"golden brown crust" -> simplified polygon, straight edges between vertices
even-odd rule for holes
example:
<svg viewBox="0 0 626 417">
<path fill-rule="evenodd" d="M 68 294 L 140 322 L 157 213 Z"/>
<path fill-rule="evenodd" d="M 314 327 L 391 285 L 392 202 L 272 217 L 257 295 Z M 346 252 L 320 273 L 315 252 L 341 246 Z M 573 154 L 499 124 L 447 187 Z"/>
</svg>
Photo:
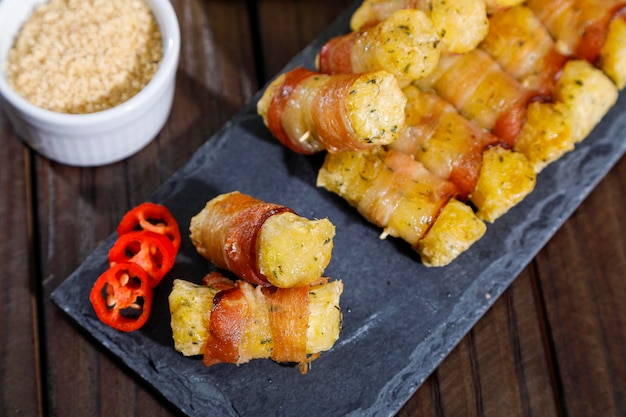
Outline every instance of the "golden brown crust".
<svg viewBox="0 0 626 417">
<path fill-rule="evenodd" d="M 269 285 L 268 279 L 259 271 L 257 255 L 257 238 L 261 228 L 266 220 L 273 215 L 285 212 L 294 212 L 289 208 L 276 204 L 268 203 L 238 192 L 233 192 L 219 196 L 208 202 L 204 209 L 192 218 L 190 228 L 192 241 L 198 252 L 219 267 L 231 271 L 241 278 L 255 284 L 265 286 Z"/>
<path fill-rule="evenodd" d="M 375 70 L 384 70 L 396 76 L 401 85 L 428 75 L 435 69 L 441 53 L 440 40 L 430 19 L 422 11 L 415 9 L 402 9 L 395 12 L 388 18 L 372 27 L 333 38 L 322 47 L 317 58 L 318 68 L 320 72 L 328 74 L 347 73 L 358 73 Z"/>
<path fill-rule="evenodd" d="M 368 149 L 377 146 L 389 144 L 396 139 L 398 132 L 404 125 L 404 111 L 405 99 L 395 77 L 386 71 L 372 71 L 356 74 L 338 74 L 330 75 L 313 72 L 303 68 L 296 68 L 278 77 L 267 89 L 257 104 L 257 111 L 272 134 L 285 146 L 298 153 L 310 154 L 324 150 L 331 152 Z"/>
</svg>

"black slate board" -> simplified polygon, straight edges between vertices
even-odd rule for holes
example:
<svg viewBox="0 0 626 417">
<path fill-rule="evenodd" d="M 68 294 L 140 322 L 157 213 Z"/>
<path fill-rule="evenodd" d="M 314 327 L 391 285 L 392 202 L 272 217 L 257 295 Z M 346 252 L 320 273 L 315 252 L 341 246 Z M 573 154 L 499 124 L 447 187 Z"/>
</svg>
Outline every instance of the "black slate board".
<svg viewBox="0 0 626 417">
<path fill-rule="evenodd" d="M 345 327 L 337 344 L 313 363 L 308 375 L 300 375 L 296 367 L 280 365 L 268 360 L 256 360 L 241 366 L 222 364 L 207 368 L 197 359 L 185 358 L 173 349 L 167 300 L 174 277 L 198 282 L 212 267 L 197 254 L 188 239 L 184 239 L 176 266 L 156 290 L 153 312 L 145 328 L 125 335 L 100 324 L 87 300 L 93 282 L 106 267 L 108 250 L 115 240 L 114 234 L 86 259 L 82 265 L 53 292 L 52 299 L 80 327 L 187 416 L 371 416 L 393 416 L 518 275 L 626 151 L 626 99 L 624 95 L 596 129 L 577 149 L 546 168 L 539 176 L 535 192 L 488 228 L 486 236 L 446 268 L 425 268 L 405 243 L 395 239 L 379 240 L 380 230 L 370 225 L 338 197 L 314 186 L 322 156 L 305 157 L 282 148 L 269 134 L 254 109 L 258 95 L 200 149 L 184 168 L 171 177 L 151 198 L 169 207 L 185 232 L 191 217 L 201 210 L 206 201 L 221 193 L 238 190 L 266 201 L 282 204 L 309 218 L 329 217 L 337 229 L 333 258 L 325 275 L 344 281 L 345 289 L 341 301 Z M 329 38 L 346 32 L 354 5 L 285 68 L 303 65 L 311 68 L 319 47 Z"/>
</svg>

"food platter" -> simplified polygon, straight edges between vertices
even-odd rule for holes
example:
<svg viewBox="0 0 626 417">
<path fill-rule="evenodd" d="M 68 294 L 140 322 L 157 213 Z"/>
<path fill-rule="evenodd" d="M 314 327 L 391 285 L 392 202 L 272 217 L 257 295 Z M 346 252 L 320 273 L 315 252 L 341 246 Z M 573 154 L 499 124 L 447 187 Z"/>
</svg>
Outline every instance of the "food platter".
<svg viewBox="0 0 626 417">
<path fill-rule="evenodd" d="M 205 367 L 199 358 L 185 358 L 173 349 L 167 298 L 175 277 L 197 282 L 214 267 L 198 255 L 189 239 L 184 238 L 175 267 L 156 289 L 152 315 L 142 330 L 125 335 L 100 323 L 87 300 L 94 280 L 107 268 L 107 253 L 117 236 L 112 235 L 52 293 L 52 300 L 86 333 L 185 415 L 256 416 L 260 415 L 341 416 L 393 416 L 504 291 L 626 151 L 626 97 L 622 95 L 615 106 L 585 141 L 539 174 L 535 191 L 488 228 L 486 235 L 447 267 L 426 268 L 406 244 L 396 239 L 379 240 L 380 230 L 366 222 L 358 213 L 338 197 L 314 185 L 323 156 L 302 156 L 285 149 L 269 134 L 255 108 L 260 93 L 194 154 L 190 161 L 159 188 L 150 200 L 166 205 L 178 221 L 184 234 L 192 216 L 202 209 L 206 201 L 222 193 L 237 190 L 268 202 L 286 205 L 307 218 L 329 218 L 336 227 L 333 256 L 325 275 L 345 282 L 341 304 L 343 311 L 343 332 L 332 350 L 321 355 L 305 376 L 295 366 L 281 365 L 268 360 L 256 360 L 241 366 L 223 364 Z M 347 10 L 336 22 L 289 63 L 287 69 L 301 65 L 312 68 L 316 52 L 327 39 L 347 31 L 351 10 Z"/>
</svg>

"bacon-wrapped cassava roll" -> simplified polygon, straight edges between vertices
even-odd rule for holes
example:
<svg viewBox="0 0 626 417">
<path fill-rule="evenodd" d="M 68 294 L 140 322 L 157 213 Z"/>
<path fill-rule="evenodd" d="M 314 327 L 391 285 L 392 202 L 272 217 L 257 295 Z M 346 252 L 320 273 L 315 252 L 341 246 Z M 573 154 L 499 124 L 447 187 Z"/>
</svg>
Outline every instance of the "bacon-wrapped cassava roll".
<svg viewBox="0 0 626 417">
<path fill-rule="evenodd" d="M 614 103 L 617 97 L 617 89 L 605 74 L 584 61 L 571 59 L 560 53 L 550 35 L 533 11 L 525 6 L 518 6 L 499 11 L 490 16 L 490 31 L 481 45 L 481 49 L 487 52 L 510 74 L 520 81 L 526 87 L 540 92 L 543 96 L 550 97 L 549 101 L 531 103 L 528 109 L 522 133 L 515 147 L 525 153 L 535 166 L 537 172 L 563 154 L 573 149 L 575 144 L 584 139 Z M 552 132 L 547 135 L 540 132 Z"/>
<path fill-rule="evenodd" d="M 565 65 L 556 85 L 554 95 L 555 101 L 564 103 L 572 114 L 573 123 L 572 127 L 575 143 L 579 142 L 586 138 L 593 129 L 616 102 L 619 94 L 617 89 L 613 82 L 603 73 L 586 61 L 582 60 L 570 60 Z"/>
<path fill-rule="evenodd" d="M 519 81 L 509 74 L 484 50 L 477 49 L 464 55 L 446 56 L 440 59 L 439 68 L 429 76 L 414 83 L 423 88 L 432 88 L 443 98 L 449 101 L 466 117 L 487 129 L 500 138 L 511 148 L 523 152 L 537 171 L 567 151 L 586 136 L 613 104 L 617 97 L 617 91 L 609 79 L 583 60 L 568 60 L 563 68 L 551 96 L 548 101 L 535 91 L 523 87 Z"/>
<path fill-rule="evenodd" d="M 490 131 L 504 141 L 508 146 L 513 147 L 520 133 L 523 124 L 528 103 L 539 96 L 537 92 L 524 88 L 515 78 L 503 71 L 499 64 L 485 52 L 478 48 L 465 54 L 442 56 L 437 69 L 430 75 L 414 83 L 425 90 L 431 88 L 435 90 L 439 96 L 452 103 L 461 114 L 478 125 Z"/>
<path fill-rule="evenodd" d="M 526 4 L 534 11 L 556 41 L 559 48 L 563 53 L 585 60 L 600 67 L 610 76 L 620 89 L 626 84 L 626 3 L 622 0 L 529 0 Z"/>
<path fill-rule="evenodd" d="M 448 180 L 455 184 L 458 189 L 458 197 L 463 200 L 469 197 L 476 185 L 482 162 L 482 154 L 484 150 L 491 146 L 499 144 L 500 139 L 465 118 L 448 102 L 431 91 L 423 91 L 413 85 L 406 87 L 403 91 L 407 98 L 406 115 L 406 127 L 402 130 L 398 139 L 388 147 L 397 151 L 412 155 L 415 159 L 423 164 L 427 169 L 441 178 Z"/>
<path fill-rule="evenodd" d="M 585 62 L 567 57 L 559 52 L 549 33 L 532 10 L 524 6 L 518 6 L 496 13 L 490 17 L 490 32 L 481 45 L 482 49 L 488 52 L 504 69 L 515 77 L 526 87 L 540 92 L 556 101 L 562 102 L 575 113 L 573 122 L 582 125 L 573 127 L 576 133 L 575 142 L 583 140 L 614 103 L 617 96 L 617 89 L 602 71 Z"/>
<path fill-rule="evenodd" d="M 249 282 L 263 286 L 274 286 L 284 288 L 306 285 L 320 278 L 331 259 L 335 229 L 329 219 L 311 220 L 296 215 L 291 209 L 281 205 L 264 202 L 236 191 L 218 196 L 208 202 L 201 212 L 191 219 L 190 230 L 190 237 L 198 253 L 219 267 L 230 271 Z"/>
<path fill-rule="evenodd" d="M 440 55 L 439 38 L 431 21 L 424 13 L 416 9 L 403 9 L 393 13 L 390 17 L 372 27 L 333 38 L 322 47 L 317 58 L 317 65 L 320 72 L 328 74 L 345 73 L 358 73 L 375 70 L 385 70 L 396 76 L 401 84 L 424 77 L 436 68 Z"/>
<path fill-rule="evenodd" d="M 543 95 L 551 96 L 560 73 L 569 57 L 559 52 L 551 36 L 532 10 L 524 6 L 520 5 L 497 11 L 489 16 L 489 32 L 480 45 L 481 49 L 485 51 L 501 65 L 503 69 L 517 79 L 524 87 L 538 92 Z"/>
<path fill-rule="evenodd" d="M 331 349 L 338 338 L 341 330 L 342 316 L 339 304 L 344 285 L 340 280 L 329 281 L 325 278 L 312 285 L 286 289 L 254 286 L 244 281 L 234 282 L 214 273 L 204 278 L 204 286 L 177 279 L 169 296 L 169 304 L 175 349 L 186 356 L 203 355 L 203 363 L 208 366 L 221 362 L 225 363 L 242 364 L 254 359 L 269 358 L 279 362 L 297 362 L 301 373 L 306 373 L 310 362 L 318 357 L 320 353 Z"/>
<path fill-rule="evenodd" d="M 325 150 L 332 152 L 366 149 L 376 146 L 389 144 L 395 140 L 399 131 L 404 125 L 404 107 L 406 100 L 398 84 L 396 77 L 385 71 L 376 71 L 357 74 L 322 74 L 299 67 L 277 77 L 269 86 L 257 104 L 257 111 L 272 134 L 285 146 L 298 153 L 310 154 Z"/>
<path fill-rule="evenodd" d="M 457 193 L 456 186 L 432 173 L 409 155 L 396 151 L 379 148 L 375 150 L 334 154 L 328 154 L 318 174 L 317 185 L 342 197 L 370 222 L 384 229 L 381 237 L 390 236 L 401 238 L 412 246 L 420 255 L 424 264 L 430 266 L 441 266 L 449 263 L 484 234 L 486 227 L 484 223 L 477 218 L 470 207 L 453 198 Z"/>
<path fill-rule="evenodd" d="M 535 189 L 537 177 L 534 167 L 526 156 L 521 152 L 497 146 L 493 146 L 483 152 L 483 157 L 480 174 L 475 188 L 471 195 L 470 200 L 477 210 L 476 215 L 481 219 L 492 223 L 520 202 Z"/>
<path fill-rule="evenodd" d="M 553 92 L 553 102 L 534 102 L 529 105 L 526 115 L 526 121 L 514 148 L 524 153 L 535 167 L 535 171 L 539 172 L 547 165 L 557 159 L 565 153 L 574 149 L 575 145 L 586 138 L 617 100 L 618 90 L 612 81 L 600 71 L 585 60 L 569 60 L 564 67 Z"/>
<path fill-rule="evenodd" d="M 403 90 L 408 99 L 406 113 L 407 126 L 390 148 L 411 155 L 433 173 L 454 183 L 458 189 L 458 199 L 463 200 L 470 198 L 477 210 L 477 215 L 482 219 L 492 222 L 519 202 L 534 189 L 536 176 L 532 166 L 523 154 L 500 146 L 500 139 L 461 116 L 452 105 L 432 92 L 424 92 L 412 85 Z"/>
<path fill-rule="evenodd" d="M 374 25 L 386 19 L 399 9 L 417 9 L 423 12 L 431 19 L 443 46 L 443 51 L 449 53 L 463 53 L 474 49 L 486 35 L 488 28 L 485 0 L 457 0 L 453 1 L 439 0 L 365 0 L 352 16 L 350 24 L 353 31 Z"/>
</svg>

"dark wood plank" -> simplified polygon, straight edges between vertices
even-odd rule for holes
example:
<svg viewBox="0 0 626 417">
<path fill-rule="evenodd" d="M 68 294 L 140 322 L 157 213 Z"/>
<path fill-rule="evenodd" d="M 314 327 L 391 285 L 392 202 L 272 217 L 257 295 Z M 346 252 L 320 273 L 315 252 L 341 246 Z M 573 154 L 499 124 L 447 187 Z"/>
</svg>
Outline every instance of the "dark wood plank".
<svg viewBox="0 0 626 417">
<path fill-rule="evenodd" d="M 263 82 L 273 78 L 293 56 L 297 54 L 314 39 L 345 10 L 352 4 L 352 0 L 321 1 L 309 0 L 295 2 L 288 0 L 259 0 L 258 5 L 259 27 L 261 35 L 260 40 L 264 63 L 262 74 L 264 78 Z"/>
<path fill-rule="evenodd" d="M 569 417 L 594 415 L 611 416 L 626 416 L 626 256 L 626 166 L 625 157 L 618 164 L 586 200 L 537 258 L 539 277 L 546 310 L 555 366 L 559 376 L 558 383 L 559 395 L 562 399 L 562 407 Z"/>
<path fill-rule="evenodd" d="M 39 356 L 37 332 L 38 318 L 37 297 L 39 293 L 35 280 L 35 270 L 33 266 L 33 224 L 31 214 L 32 197 L 29 190 L 30 184 L 30 154 L 11 132 L 4 113 L 0 112 L 0 218 L 2 234 L 0 245 L 0 388 L 0 416 L 38 415 L 42 407 L 39 394 Z"/>
</svg>

